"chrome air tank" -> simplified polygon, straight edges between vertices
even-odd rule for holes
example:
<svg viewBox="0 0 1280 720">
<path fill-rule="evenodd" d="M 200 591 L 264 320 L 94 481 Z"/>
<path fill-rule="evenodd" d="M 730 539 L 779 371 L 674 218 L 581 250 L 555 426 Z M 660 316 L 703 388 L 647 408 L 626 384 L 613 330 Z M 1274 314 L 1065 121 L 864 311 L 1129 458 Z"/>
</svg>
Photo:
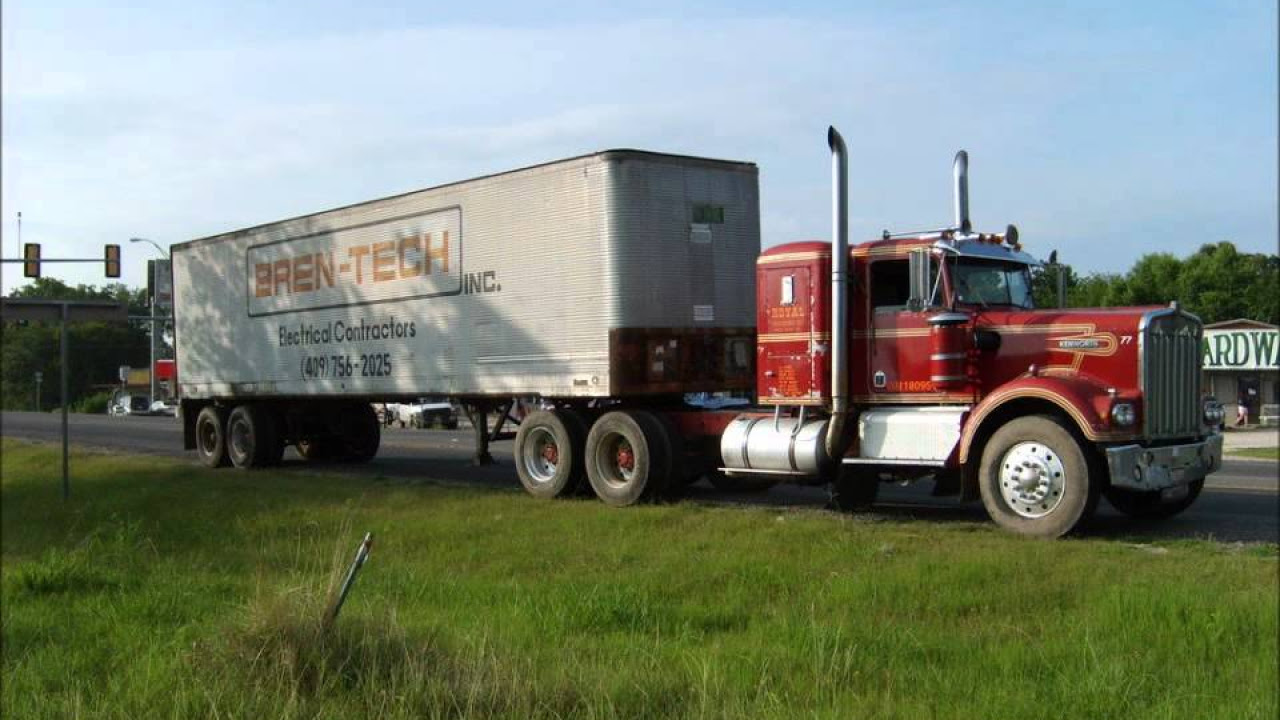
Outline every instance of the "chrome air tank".
<svg viewBox="0 0 1280 720">
<path fill-rule="evenodd" d="M 743 415 L 736 418 L 726 427 L 721 439 L 721 452 L 725 470 L 757 471 L 810 476 L 818 476 L 831 464 L 824 447 L 827 419 L 816 420 L 762 415 Z"/>
</svg>

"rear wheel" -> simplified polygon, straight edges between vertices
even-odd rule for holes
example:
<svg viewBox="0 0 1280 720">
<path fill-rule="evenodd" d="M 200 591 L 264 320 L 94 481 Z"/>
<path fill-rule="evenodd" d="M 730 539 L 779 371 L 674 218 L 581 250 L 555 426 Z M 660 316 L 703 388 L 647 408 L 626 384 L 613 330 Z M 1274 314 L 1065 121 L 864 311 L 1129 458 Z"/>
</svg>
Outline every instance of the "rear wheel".
<svg viewBox="0 0 1280 720">
<path fill-rule="evenodd" d="M 282 450 L 271 415 L 265 408 L 251 404 L 237 406 L 228 417 L 226 429 L 226 443 L 227 453 L 232 465 L 239 469 L 261 468 L 278 462 Z"/>
<path fill-rule="evenodd" d="M 517 470 L 521 483 L 532 496 L 548 498 L 559 497 L 575 493 L 583 484 L 585 477 L 584 459 L 585 447 L 585 433 L 581 421 L 570 411 L 552 411 L 538 410 L 528 415 L 520 424 L 514 443 L 514 452 Z"/>
<path fill-rule="evenodd" d="M 1169 497 L 1160 491 L 1146 492 L 1120 488 L 1110 488 L 1105 492 L 1105 496 L 1111 505 L 1121 512 L 1131 517 L 1143 519 L 1162 519 L 1175 516 L 1190 507 L 1197 499 L 1203 488 L 1204 480 L 1202 479 L 1184 486 L 1185 493 L 1177 497 Z"/>
<path fill-rule="evenodd" d="M 1051 538 L 1063 536 L 1079 527 L 1093 515 L 1099 496 L 1097 484 L 1092 481 L 1083 447 L 1074 434 L 1056 419 L 1048 416 L 1031 416 L 1014 419 L 998 429 L 983 450 L 979 481 L 983 503 L 993 520 L 1002 527 L 1022 534 Z"/>
<path fill-rule="evenodd" d="M 217 407 L 210 405 L 201 409 L 197 417 L 195 428 L 197 453 L 202 463 L 207 466 L 213 468 L 226 466 L 230 462 L 227 454 L 225 438 L 226 422 L 224 413 Z"/>
<path fill-rule="evenodd" d="M 586 441 L 586 472 L 591 485 L 598 497 L 607 504 L 614 506 L 632 505 L 661 493 L 665 488 L 666 478 L 662 475 L 669 471 L 669 441 L 659 422 L 648 413 L 641 411 L 613 411 L 601 416 L 592 427 Z"/>
</svg>

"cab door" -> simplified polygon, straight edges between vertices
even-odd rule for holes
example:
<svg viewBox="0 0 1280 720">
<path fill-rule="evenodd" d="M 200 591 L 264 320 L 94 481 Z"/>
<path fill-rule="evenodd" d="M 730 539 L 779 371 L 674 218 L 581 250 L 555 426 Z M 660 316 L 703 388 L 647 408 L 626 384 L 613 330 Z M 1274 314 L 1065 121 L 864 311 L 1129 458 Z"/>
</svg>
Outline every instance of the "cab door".
<svg viewBox="0 0 1280 720">
<path fill-rule="evenodd" d="M 926 320 L 938 309 L 926 307 L 915 309 L 909 307 L 910 291 L 910 267 L 906 255 L 869 259 L 867 280 L 869 321 L 866 340 L 867 350 L 866 381 L 873 401 L 890 403 L 897 402 L 909 403 L 926 401 L 938 391 L 930 380 L 931 329 Z M 929 277 L 936 277 L 936 270 L 932 267 Z"/>
</svg>

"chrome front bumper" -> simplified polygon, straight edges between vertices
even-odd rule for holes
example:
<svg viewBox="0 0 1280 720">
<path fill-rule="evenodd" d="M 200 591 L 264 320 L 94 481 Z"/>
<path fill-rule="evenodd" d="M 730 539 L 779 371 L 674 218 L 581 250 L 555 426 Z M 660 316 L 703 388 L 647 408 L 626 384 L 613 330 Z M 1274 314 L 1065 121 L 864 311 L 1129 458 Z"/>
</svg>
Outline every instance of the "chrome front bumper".
<svg viewBox="0 0 1280 720">
<path fill-rule="evenodd" d="M 1112 486 L 1142 491 L 1158 491 L 1183 486 L 1203 478 L 1221 467 L 1223 451 L 1223 435 L 1215 432 L 1201 441 L 1177 445 L 1158 447 L 1145 447 L 1137 444 L 1105 448 Z"/>
</svg>

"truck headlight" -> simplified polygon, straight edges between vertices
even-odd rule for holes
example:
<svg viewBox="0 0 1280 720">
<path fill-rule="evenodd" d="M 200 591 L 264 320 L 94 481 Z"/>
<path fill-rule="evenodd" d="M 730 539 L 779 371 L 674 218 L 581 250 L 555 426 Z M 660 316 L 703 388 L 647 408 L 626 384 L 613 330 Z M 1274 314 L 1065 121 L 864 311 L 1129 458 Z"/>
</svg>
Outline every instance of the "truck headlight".
<svg viewBox="0 0 1280 720">
<path fill-rule="evenodd" d="M 1134 407 L 1131 403 L 1117 403 L 1112 407 L 1111 414 L 1111 419 L 1114 424 L 1118 426 L 1125 427 L 1132 426 L 1136 420 L 1136 413 Z"/>
<path fill-rule="evenodd" d="M 1219 402 L 1211 400 L 1204 403 L 1203 414 L 1204 420 L 1206 425 L 1213 427 L 1220 425 L 1225 419 L 1225 410 Z"/>
</svg>

